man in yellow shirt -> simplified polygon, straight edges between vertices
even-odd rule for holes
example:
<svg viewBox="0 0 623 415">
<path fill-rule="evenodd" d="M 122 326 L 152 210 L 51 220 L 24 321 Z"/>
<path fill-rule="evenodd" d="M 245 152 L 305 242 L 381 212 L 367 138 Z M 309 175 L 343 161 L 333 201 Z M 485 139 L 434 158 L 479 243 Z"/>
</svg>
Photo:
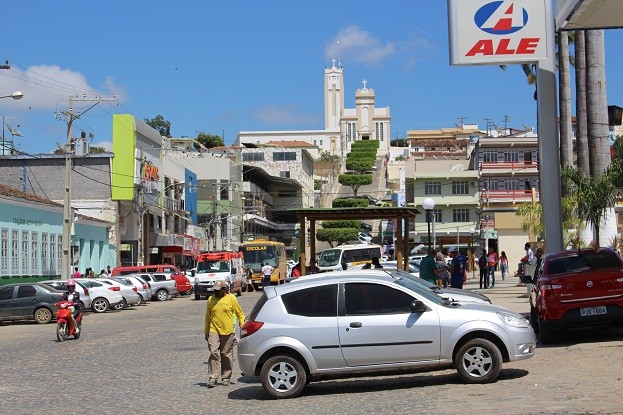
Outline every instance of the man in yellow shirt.
<svg viewBox="0 0 623 415">
<path fill-rule="evenodd" d="M 223 385 L 226 386 L 230 384 L 230 378 L 232 373 L 233 349 L 235 343 L 234 320 L 234 316 L 236 316 L 241 327 L 245 319 L 236 297 L 230 294 L 228 284 L 224 281 L 217 281 L 214 285 L 214 294 L 208 298 L 206 310 L 204 333 L 209 346 L 210 354 L 208 362 L 209 366 L 209 377 L 208 388 L 214 388 L 220 373 Z"/>
</svg>

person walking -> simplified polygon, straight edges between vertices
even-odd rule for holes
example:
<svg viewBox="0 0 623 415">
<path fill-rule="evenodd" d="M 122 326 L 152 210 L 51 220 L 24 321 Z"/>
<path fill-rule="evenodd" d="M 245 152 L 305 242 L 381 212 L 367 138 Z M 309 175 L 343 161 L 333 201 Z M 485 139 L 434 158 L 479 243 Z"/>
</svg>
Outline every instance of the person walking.
<svg viewBox="0 0 623 415">
<path fill-rule="evenodd" d="M 487 260 L 486 251 L 483 249 L 480 256 L 478 260 L 479 272 L 480 279 L 479 280 L 479 289 L 487 289 L 489 285 L 489 275 L 487 265 Z"/>
<path fill-rule="evenodd" d="M 420 262 L 420 278 L 421 278 L 436 285 L 437 282 L 437 266 L 435 258 L 436 252 L 434 248 L 429 249 L 427 254 Z"/>
<path fill-rule="evenodd" d="M 466 273 L 466 266 L 467 260 L 465 256 L 459 253 L 457 246 L 451 246 L 448 251 L 449 254 L 452 259 L 450 273 L 451 271 L 451 288 L 457 288 L 462 289 L 464 284 L 466 283 L 467 274 Z"/>
<path fill-rule="evenodd" d="M 252 276 L 253 278 L 253 273 L 252 269 L 250 265 L 247 265 L 245 270 L 245 274 L 246 282 L 247 292 L 251 292 L 254 290 L 253 285 Z"/>
<path fill-rule="evenodd" d="M 265 265 L 261 268 L 263 278 L 262 279 L 262 288 L 267 287 L 270 285 L 271 281 L 271 275 L 274 270 L 274 268 L 267 262 L 265 262 Z"/>
<path fill-rule="evenodd" d="M 503 282 L 505 279 L 505 277 L 508 273 L 508 259 L 506 255 L 505 251 L 502 251 L 499 260 L 500 268 Z"/>
<path fill-rule="evenodd" d="M 219 375 L 224 386 L 229 385 L 232 373 L 233 353 L 233 348 L 236 343 L 236 338 L 234 328 L 234 318 L 237 318 L 240 327 L 245 321 L 245 317 L 235 296 L 230 294 L 227 282 L 220 280 L 214 284 L 214 294 L 209 297 L 207 302 L 204 326 L 204 333 L 210 352 L 208 363 L 209 367 L 209 374 L 208 387 L 212 388 L 216 386 Z"/>
<path fill-rule="evenodd" d="M 435 256 L 437 269 L 436 271 L 437 275 L 437 285 L 441 287 L 446 288 L 450 283 L 450 271 L 449 273 L 450 266 L 448 265 L 442 252 L 437 252 Z"/>
<path fill-rule="evenodd" d="M 306 273 L 307 275 L 316 274 L 320 272 L 320 271 L 316 264 L 316 260 L 315 259 L 311 259 L 310 261 L 310 265 L 306 268 Z"/>
<path fill-rule="evenodd" d="M 81 273 L 79 272 L 78 267 L 76 267 L 74 268 L 73 277 L 74 279 L 79 278 L 81 277 Z"/>
<path fill-rule="evenodd" d="M 487 267 L 490 279 L 491 285 L 490 283 L 489 288 L 493 288 L 495 285 L 495 270 L 498 264 L 498 255 L 494 249 L 490 249 L 488 254 L 487 255 Z"/>
</svg>

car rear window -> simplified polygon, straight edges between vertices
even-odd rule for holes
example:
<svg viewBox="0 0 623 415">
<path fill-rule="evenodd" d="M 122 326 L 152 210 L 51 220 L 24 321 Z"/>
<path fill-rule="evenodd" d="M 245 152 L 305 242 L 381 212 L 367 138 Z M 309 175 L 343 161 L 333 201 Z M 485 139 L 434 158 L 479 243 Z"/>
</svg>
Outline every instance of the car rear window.
<svg viewBox="0 0 623 415">
<path fill-rule="evenodd" d="M 247 320 L 252 321 L 256 319 L 260 311 L 268 299 L 265 293 L 262 293 L 261 297 L 258 299 L 256 303 L 248 317 Z"/>
<path fill-rule="evenodd" d="M 555 258 L 549 261 L 549 275 L 554 275 L 567 273 L 580 272 L 587 270 L 608 269 L 621 269 L 621 264 L 618 257 L 614 252 L 606 251 L 601 252 L 582 254 L 575 256 L 560 258 Z"/>
<path fill-rule="evenodd" d="M 303 289 L 282 295 L 282 300 L 286 309 L 289 314 L 299 315 L 309 317 L 337 317 L 337 284 L 327 285 Z"/>
</svg>

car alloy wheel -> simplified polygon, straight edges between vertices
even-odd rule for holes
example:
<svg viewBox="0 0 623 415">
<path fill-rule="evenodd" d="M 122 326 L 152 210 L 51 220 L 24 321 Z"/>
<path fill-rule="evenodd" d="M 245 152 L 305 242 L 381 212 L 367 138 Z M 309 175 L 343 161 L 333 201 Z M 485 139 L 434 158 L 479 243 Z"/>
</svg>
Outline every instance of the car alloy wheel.
<svg viewBox="0 0 623 415">
<path fill-rule="evenodd" d="M 41 324 L 45 324 L 49 323 L 52 319 L 52 312 L 48 309 L 44 307 L 37 309 L 34 314 L 34 317 L 37 323 Z"/>
<path fill-rule="evenodd" d="M 159 301 L 164 301 L 168 299 L 168 293 L 166 290 L 162 289 L 157 292 L 156 297 Z"/>
<path fill-rule="evenodd" d="M 456 356 L 455 361 L 456 367 L 459 374 L 467 383 L 487 383 L 495 380 L 501 371 L 502 361 L 502 356 L 500 351 L 496 345 L 489 340 L 476 338 L 465 343 L 459 350 Z"/>
<path fill-rule="evenodd" d="M 127 307 L 127 301 L 123 298 L 121 303 L 118 304 L 113 307 L 116 310 L 121 310 Z"/>
<path fill-rule="evenodd" d="M 275 398 L 290 398 L 298 396 L 306 385 L 307 374 L 301 363 L 295 358 L 288 356 L 274 356 L 266 361 L 262 367 L 261 374 L 261 383 L 266 392 Z"/>
<path fill-rule="evenodd" d="M 103 297 L 99 297 L 92 301 L 92 309 L 94 313 L 102 313 L 108 310 L 109 306 L 109 302 L 104 298 Z"/>
</svg>

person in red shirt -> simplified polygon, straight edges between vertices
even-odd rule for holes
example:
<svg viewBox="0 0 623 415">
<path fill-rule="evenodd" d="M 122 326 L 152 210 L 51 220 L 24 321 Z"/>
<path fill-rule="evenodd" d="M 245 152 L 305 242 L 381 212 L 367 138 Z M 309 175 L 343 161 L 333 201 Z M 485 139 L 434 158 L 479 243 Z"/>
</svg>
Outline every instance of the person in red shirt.
<svg viewBox="0 0 623 415">
<path fill-rule="evenodd" d="M 499 259 L 498 255 L 495 251 L 494 249 L 490 249 L 488 254 L 487 257 L 487 267 L 489 271 L 490 278 L 491 284 L 488 288 L 493 288 L 495 285 L 495 269 L 498 263 Z"/>
</svg>

